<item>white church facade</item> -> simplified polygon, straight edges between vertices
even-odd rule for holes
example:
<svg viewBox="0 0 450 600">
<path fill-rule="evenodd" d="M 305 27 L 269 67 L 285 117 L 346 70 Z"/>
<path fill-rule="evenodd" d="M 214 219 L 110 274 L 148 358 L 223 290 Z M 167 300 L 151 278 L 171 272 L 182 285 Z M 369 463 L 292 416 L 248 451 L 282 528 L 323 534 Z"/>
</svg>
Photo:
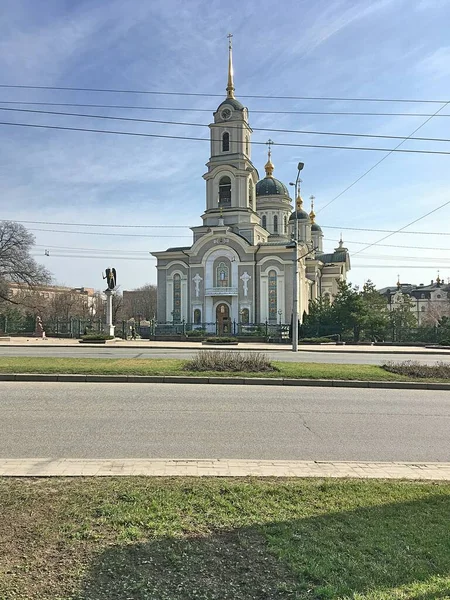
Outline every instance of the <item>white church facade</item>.
<svg viewBox="0 0 450 600">
<path fill-rule="evenodd" d="M 345 280 L 350 266 L 349 254 L 342 243 L 331 253 L 323 253 L 323 232 L 316 223 L 313 206 L 309 214 L 304 210 L 302 199 L 298 193 L 295 212 L 286 186 L 275 178 L 270 149 L 264 179 L 259 179 L 258 172 L 251 160 L 251 129 L 248 118 L 248 110 L 235 98 L 232 65 L 232 52 L 230 43 L 227 96 L 214 113 L 214 120 L 210 125 L 210 157 L 204 177 L 206 184 L 206 205 L 201 225 L 192 228 L 193 241 L 191 246 L 170 248 L 165 251 L 151 253 L 157 260 L 157 323 L 175 324 L 185 322 L 199 328 L 214 328 L 220 333 L 232 332 L 232 324 L 291 323 L 293 307 L 294 271 L 292 242 L 297 218 L 299 267 L 298 272 L 298 312 L 301 319 L 311 299 L 328 294 L 330 300 L 337 291 L 338 281 Z"/>
</svg>

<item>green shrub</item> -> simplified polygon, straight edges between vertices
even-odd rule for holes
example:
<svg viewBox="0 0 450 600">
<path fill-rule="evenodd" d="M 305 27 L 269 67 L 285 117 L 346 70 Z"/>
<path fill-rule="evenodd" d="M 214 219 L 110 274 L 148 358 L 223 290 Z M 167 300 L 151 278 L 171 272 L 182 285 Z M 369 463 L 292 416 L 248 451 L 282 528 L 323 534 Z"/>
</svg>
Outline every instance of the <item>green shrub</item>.
<svg viewBox="0 0 450 600">
<path fill-rule="evenodd" d="M 219 344 L 222 343 L 227 343 L 234 342 L 238 341 L 235 338 L 231 337 L 225 337 L 221 336 L 223 337 L 208 337 L 207 341 L 213 343 Z"/>
<path fill-rule="evenodd" d="M 91 341 L 95 341 L 108 340 L 113 339 L 114 336 L 112 336 L 100 333 L 89 333 L 91 334 L 86 334 L 82 336 L 81 337 L 82 340 Z"/>
<path fill-rule="evenodd" d="M 194 329 L 190 331 L 186 331 L 186 337 L 201 337 L 205 336 L 206 332 L 204 329 L 198 328 L 199 329 Z"/>
<path fill-rule="evenodd" d="M 329 343 L 336 340 L 333 340 L 326 337 L 315 337 L 317 338 L 311 337 L 313 338 L 303 338 L 299 340 L 299 343 L 318 343 L 316 344 L 325 343 Z"/>
<path fill-rule="evenodd" d="M 414 378 L 427 378 L 450 379 L 450 364 L 439 361 L 432 365 L 423 364 L 416 361 L 408 361 L 398 362 L 390 361 L 382 365 L 385 370 L 394 373 L 408 376 Z"/>
<path fill-rule="evenodd" d="M 196 356 L 184 366 L 184 370 L 191 371 L 208 371 L 231 372 L 258 372 L 277 371 L 278 369 L 271 364 L 267 355 L 259 352 L 242 352 L 213 350 L 211 351 L 204 351 L 198 352 Z"/>
</svg>

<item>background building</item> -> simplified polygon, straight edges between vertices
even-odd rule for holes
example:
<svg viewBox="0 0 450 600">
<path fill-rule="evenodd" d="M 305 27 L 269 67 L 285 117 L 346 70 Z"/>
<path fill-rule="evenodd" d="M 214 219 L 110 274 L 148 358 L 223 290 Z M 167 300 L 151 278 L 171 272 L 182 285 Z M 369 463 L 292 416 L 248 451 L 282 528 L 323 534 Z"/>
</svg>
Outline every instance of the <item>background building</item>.
<svg viewBox="0 0 450 600">
<path fill-rule="evenodd" d="M 387 298 L 389 310 L 394 310 L 404 295 L 411 299 L 410 307 L 411 312 L 415 315 L 418 325 L 427 324 L 435 324 L 444 316 L 450 316 L 450 284 L 444 284 L 438 275 L 436 280 L 427 285 L 422 284 L 416 285 L 405 283 L 398 281 L 396 285 L 380 289 L 378 292 Z"/>
</svg>

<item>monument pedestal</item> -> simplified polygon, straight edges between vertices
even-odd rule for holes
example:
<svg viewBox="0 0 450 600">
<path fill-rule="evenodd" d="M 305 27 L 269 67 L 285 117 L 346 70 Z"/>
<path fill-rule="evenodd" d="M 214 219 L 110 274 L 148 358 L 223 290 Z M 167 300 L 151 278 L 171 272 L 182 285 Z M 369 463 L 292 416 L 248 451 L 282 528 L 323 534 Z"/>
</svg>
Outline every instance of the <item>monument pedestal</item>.
<svg viewBox="0 0 450 600">
<path fill-rule="evenodd" d="M 115 337 L 115 327 L 112 322 L 112 317 L 113 313 L 112 308 L 112 297 L 113 293 L 111 289 L 106 289 L 105 294 L 107 299 L 106 304 L 106 319 L 105 334 L 110 336 Z"/>
</svg>

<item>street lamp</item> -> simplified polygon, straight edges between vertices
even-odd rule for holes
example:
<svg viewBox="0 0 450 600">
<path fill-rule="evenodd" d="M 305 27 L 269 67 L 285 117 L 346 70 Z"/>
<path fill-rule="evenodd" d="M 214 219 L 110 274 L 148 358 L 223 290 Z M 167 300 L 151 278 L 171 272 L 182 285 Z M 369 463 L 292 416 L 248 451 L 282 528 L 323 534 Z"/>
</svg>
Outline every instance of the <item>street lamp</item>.
<svg viewBox="0 0 450 600">
<path fill-rule="evenodd" d="M 279 324 L 281 328 L 282 322 L 282 310 L 280 309 L 276 312 L 278 312 L 279 318 Z"/>
<path fill-rule="evenodd" d="M 294 235 L 294 241 L 286 247 L 293 248 L 293 296 L 292 325 L 292 351 L 297 353 L 298 349 L 298 280 L 299 268 L 298 264 L 299 260 L 298 253 L 298 230 L 297 199 L 299 187 L 300 175 L 301 170 L 304 168 L 304 163 L 299 162 L 297 168 L 297 175 L 295 183 L 289 183 L 295 187 L 295 206 Z"/>
</svg>

